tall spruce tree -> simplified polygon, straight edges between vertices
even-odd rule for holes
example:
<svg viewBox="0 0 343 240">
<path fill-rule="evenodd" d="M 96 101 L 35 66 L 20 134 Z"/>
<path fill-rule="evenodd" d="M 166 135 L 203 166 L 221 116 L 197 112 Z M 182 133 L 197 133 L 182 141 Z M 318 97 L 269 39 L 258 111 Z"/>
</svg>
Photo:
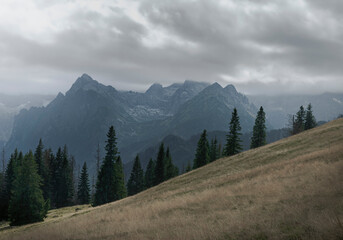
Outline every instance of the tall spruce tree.
<svg viewBox="0 0 343 240">
<path fill-rule="evenodd" d="M 316 122 L 315 118 L 313 114 L 312 107 L 311 103 L 309 104 L 308 105 L 306 111 L 306 115 L 305 119 L 304 128 L 306 130 L 314 128 L 316 126 Z"/>
<path fill-rule="evenodd" d="M 156 161 L 155 170 L 155 176 L 154 181 L 155 179 L 155 184 L 153 185 L 157 185 L 163 182 L 164 181 L 165 173 L 165 160 L 164 162 L 165 157 L 164 146 L 163 142 L 162 142 L 159 148 L 159 149 Z"/>
<path fill-rule="evenodd" d="M 107 134 L 107 139 L 105 148 L 106 154 L 101 166 L 98 176 L 96 186 L 96 190 L 94 198 L 94 206 L 100 205 L 111 202 L 116 200 L 117 196 L 116 195 L 116 181 L 115 183 L 116 177 L 115 162 L 118 157 L 118 150 L 116 144 L 116 136 L 115 131 L 113 126 L 111 126 Z"/>
<path fill-rule="evenodd" d="M 175 167 L 172 162 L 172 158 L 171 156 L 169 147 L 168 146 L 166 151 L 165 158 L 165 168 L 164 181 L 165 181 L 174 177 L 175 177 L 176 172 Z"/>
<path fill-rule="evenodd" d="M 134 164 L 131 173 L 130 177 L 127 184 L 127 191 L 129 196 L 135 195 L 136 194 L 144 190 L 145 186 L 144 185 L 144 173 L 140 163 L 139 156 L 137 155 L 134 161 Z"/>
<path fill-rule="evenodd" d="M 74 192 L 73 175 L 71 165 L 69 159 L 68 150 L 66 144 L 63 149 L 62 156 L 62 160 L 59 171 L 59 182 L 58 186 L 57 207 L 63 207 L 72 205 L 72 203 Z"/>
<path fill-rule="evenodd" d="M 37 166 L 35 162 L 34 157 L 31 151 L 27 154 L 26 154 L 22 162 L 17 165 L 14 172 L 15 174 L 15 178 L 13 182 L 12 196 L 10 201 L 9 210 L 9 218 L 12 225 L 20 225 L 44 220 L 42 219 L 46 216 L 47 210 L 44 200 L 41 188 L 40 189 L 41 179 L 37 172 Z"/>
<path fill-rule="evenodd" d="M 115 188 L 116 194 L 115 192 L 116 199 L 114 200 L 118 200 L 127 197 L 127 190 L 125 184 L 125 179 L 124 174 L 122 161 L 120 156 L 118 156 L 118 157 L 115 164 Z"/>
<path fill-rule="evenodd" d="M 18 163 L 22 161 L 19 157 L 22 157 L 22 154 L 18 153 L 17 148 L 12 155 L 11 153 L 11 156 L 5 172 L 4 180 L 2 190 L 0 194 L 0 220 L 7 220 L 8 218 L 8 210 L 11 198 L 11 194 L 15 177 L 15 169 Z"/>
<path fill-rule="evenodd" d="M 42 183 L 41 188 L 43 192 L 43 196 L 46 201 L 50 196 L 49 176 L 49 170 L 44 157 L 44 151 L 43 153 L 44 147 L 44 146 L 42 142 L 42 139 L 40 139 L 37 147 L 36 148 L 34 155 L 37 166 L 38 172 L 42 180 Z"/>
<path fill-rule="evenodd" d="M 232 113 L 232 117 L 230 123 L 230 130 L 228 135 L 227 136 L 227 140 L 224 152 L 226 156 L 230 156 L 234 155 L 238 153 L 242 150 L 241 141 L 239 136 L 242 134 L 240 132 L 241 128 L 238 114 L 236 109 L 235 107 Z"/>
<path fill-rule="evenodd" d="M 261 106 L 257 114 L 257 115 L 253 129 L 253 134 L 251 138 L 251 142 L 250 147 L 251 149 L 256 148 L 262 146 L 266 144 L 266 131 L 265 118 L 265 114 L 262 106 Z"/>
<path fill-rule="evenodd" d="M 144 179 L 145 177 L 145 187 L 148 188 L 153 187 L 155 182 L 155 163 L 151 158 L 149 161 L 146 169 Z"/>
<path fill-rule="evenodd" d="M 90 200 L 90 187 L 88 174 L 86 162 L 84 162 L 79 180 L 78 187 L 77 195 L 77 199 L 79 204 L 89 204 Z"/>
<path fill-rule="evenodd" d="M 219 151 L 220 151 L 218 147 L 217 146 L 217 141 L 216 136 L 215 138 L 211 140 L 211 142 L 209 152 L 209 162 L 212 162 L 218 159 L 219 157 Z"/>
<path fill-rule="evenodd" d="M 306 113 L 303 106 L 300 106 L 300 108 L 296 115 L 293 125 L 293 134 L 297 134 L 303 131 L 305 126 L 305 117 Z"/>
<path fill-rule="evenodd" d="M 204 130 L 200 137 L 200 138 L 197 144 L 197 150 L 196 148 L 195 158 L 193 164 L 193 169 L 195 169 L 205 165 L 209 162 L 209 143 L 207 139 L 207 132 L 208 131 Z"/>
</svg>

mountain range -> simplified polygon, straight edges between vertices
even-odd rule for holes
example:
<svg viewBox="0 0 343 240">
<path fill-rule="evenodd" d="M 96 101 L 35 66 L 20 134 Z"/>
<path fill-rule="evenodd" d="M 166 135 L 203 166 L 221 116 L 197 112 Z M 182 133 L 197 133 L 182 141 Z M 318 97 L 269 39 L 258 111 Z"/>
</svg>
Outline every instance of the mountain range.
<svg viewBox="0 0 343 240">
<path fill-rule="evenodd" d="M 226 131 L 234 107 L 236 107 L 240 116 L 243 132 L 251 132 L 254 122 L 254 115 L 257 111 L 256 107 L 250 103 L 247 97 L 237 92 L 233 85 L 229 85 L 224 88 L 217 83 L 211 84 L 187 81 L 182 84 L 175 84 L 165 87 L 155 83 L 144 93 L 128 91 L 117 91 L 114 87 L 104 85 L 94 80 L 86 74 L 82 74 L 65 94 L 59 93 L 55 99 L 45 107 L 34 107 L 28 110 L 23 110 L 15 117 L 12 134 L 6 145 L 6 151 L 10 152 L 17 148 L 24 151 L 35 148 L 41 137 L 46 147 L 50 147 L 55 151 L 60 146 L 67 145 L 72 155 L 74 155 L 79 164 L 85 161 L 92 167 L 95 161 L 94 156 L 98 143 L 103 150 L 106 138 L 106 134 L 110 125 L 115 126 L 119 149 L 124 162 L 131 161 L 133 155 L 142 151 L 169 135 L 173 135 L 186 139 L 206 129 L 210 131 Z"/>
<path fill-rule="evenodd" d="M 248 147 L 255 116 L 257 110 L 256 106 L 263 106 L 267 116 L 267 126 L 268 130 L 285 127 L 289 114 L 294 114 L 300 106 L 312 102 L 316 120 L 327 120 L 335 118 L 339 113 L 343 113 L 343 94 L 325 94 L 320 96 L 319 101 L 315 96 L 309 97 L 288 97 L 246 96 L 238 92 L 233 85 L 222 86 L 217 83 L 211 84 L 187 80 L 183 83 L 173 84 L 164 88 L 161 84 L 154 84 L 145 92 L 119 91 L 111 86 L 106 86 L 93 79 L 88 74 L 82 74 L 65 94 L 60 93 L 47 105 L 39 104 L 29 109 L 24 108 L 14 117 L 12 133 L 6 144 L 6 152 L 10 153 L 16 148 L 25 152 L 35 148 L 41 137 L 46 147 L 54 150 L 66 144 L 80 166 L 85 160 L 92 171 L 95 166 L 95 154 L 99 143 L 100 153 L 103 158 L 107 131 L 110 125 L 114 125 L 117 135 L 118 145 L 127 173 L 131 166 L 129 162 L 133 160 L 136 154 L 140 153 L 144 167 L 150 157 L 156 157 L 157 146 L 163 141 L 170 147 L 173 159 L 180 169 L 193 159 L 197 140 L 203 129 L 207 129 L 210 138 L 216 136 L 220 142 L 224 144 L 233 107 L 237 107 L 243 134 L 243 146 Z M 285 129 L 269 133 L 271 142 L 286 136 Z"/>
</svg>

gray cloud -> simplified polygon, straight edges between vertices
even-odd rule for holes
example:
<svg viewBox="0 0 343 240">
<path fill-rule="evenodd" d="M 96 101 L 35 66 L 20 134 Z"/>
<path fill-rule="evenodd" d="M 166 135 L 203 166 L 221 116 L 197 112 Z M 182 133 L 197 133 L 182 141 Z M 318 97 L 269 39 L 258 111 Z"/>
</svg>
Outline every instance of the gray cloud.
<svg viewBox="0 0 343 240">
<path fill-rule="evenodd" d="M 335 0 L 326 1 L 324 6 L 321 1 L 251 1 L 247 0 L 233 1 L 210 1 L 206 0 L 190 1 L 177 0 L 173 1 L 147 0 L 145 1 L 126 1 L 139 6 L 134 11 L 118 6 L 105 6 L 106 13 L 92 6 L 84 7 L 74 7 L 70 13 L 61 17 L 61 26 L 57 25 L 58 30 L 44 32 L 39 35 L 47 38 L 32 37 L 19 30 L 7 29 L 0 25 L 0 76 L 1 92 L 40 92 L 55 93 L 59 91 L 66 91 L 77 77 L 85 72 L 101 82 L 122 89 L 145 90 L 151 83 L 158 82 L 165 85 L 190 79 L 211 82 L 217 81 L 223 85 L 233 83 L 238 89 L 247 93 L 319 93 L 325 91 L 343 91 L 342 66 L 343 54 L 342 39 L 343 27 L 339 9 L 343 8 L 341 1 Z M 41 1 L 34 1 L 42 12 L 51 10 L 69 2 L 46 4 Z"/>
</svg>

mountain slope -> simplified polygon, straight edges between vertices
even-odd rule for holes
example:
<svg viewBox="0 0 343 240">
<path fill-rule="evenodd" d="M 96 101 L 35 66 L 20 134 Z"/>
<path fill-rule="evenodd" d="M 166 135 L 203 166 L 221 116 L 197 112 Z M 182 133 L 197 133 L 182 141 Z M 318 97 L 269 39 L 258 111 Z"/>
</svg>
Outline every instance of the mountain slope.
<svg viewBox="0 0 343 240">
<path fill-rule="evenodd" d="M 340 239 L 343 235 L 342 223 L 343 219 L 343 174 L 343 119 L 339 119 L 314 129 L 232 157 L 220 159 L 213 163 L 168 181 L 135 196 L 95 208 L 86 213 L 75 214 L 71 217 L 59 218 L 47 224 L 37 224 L 5 231 L 1 234 L 0 239 L 35 239 L 43 237 L 47 239 Z"/>
</svg>

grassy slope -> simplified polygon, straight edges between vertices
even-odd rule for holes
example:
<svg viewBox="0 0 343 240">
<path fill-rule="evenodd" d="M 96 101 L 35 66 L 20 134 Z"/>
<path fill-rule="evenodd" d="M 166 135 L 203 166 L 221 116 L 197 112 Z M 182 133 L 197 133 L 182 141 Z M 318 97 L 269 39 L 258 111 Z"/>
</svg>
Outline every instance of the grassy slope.
<svg viewBox="0 0 343 240">
<path fill-rule="evenodd" d="M 0 231 L 0 239 L 195 239 L 343 239 L 343 118 L 312 130 L 257 149 L 248 151 L 229 158 L 224 158 L 204 167 L 178 177 L 132 197 L 93 209 L 88 212 L 41 224 Z"/>
</svg>

